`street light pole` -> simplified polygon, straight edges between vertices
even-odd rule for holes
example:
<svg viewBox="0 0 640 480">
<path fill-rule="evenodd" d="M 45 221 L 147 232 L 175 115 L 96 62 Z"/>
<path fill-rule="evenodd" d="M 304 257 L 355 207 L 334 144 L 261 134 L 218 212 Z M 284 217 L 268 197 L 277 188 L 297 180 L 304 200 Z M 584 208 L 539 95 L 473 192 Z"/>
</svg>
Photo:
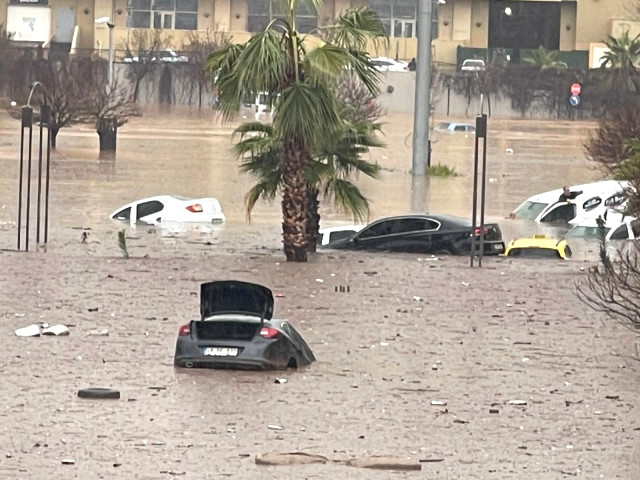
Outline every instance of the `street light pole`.
<svg viewBox="0 0 640 480">
<path fill-rule="evenodd" d="M 106 22 L 109 29 L 109 60 L 108 77 L 109 87 L 111 88 L 113 85 L 113 69 L 114 57 L 113 36 L 113 32 L 115 25 L 110 22 Z"/>
<path fill-rule="evenodd" d="M 113 32 L 115 24 L 111 22 L 111 17 L 102 17 L 95 20 L 95 23 L 100 24 L 106 24 L 109 30 L 109 46 L 108 69 L 108 88 L 111 88 L 113 83 L 113 71 L 114 55 L 113 36 Z"/>
<path fill-rule="evenodd" d="M 424 176 L 427 168 L 430 164 L 430 149 L 429 128 L 430 106 L 431 66 L 431 33 L 432 11 L 432 0 L 418 0 L 418 23 L 417 27 L 418 37 L 418 49 L 416 63 L 416 75 L 415 98 L 413 134 L 412 171 L 412 176 Z"/>
</svg>

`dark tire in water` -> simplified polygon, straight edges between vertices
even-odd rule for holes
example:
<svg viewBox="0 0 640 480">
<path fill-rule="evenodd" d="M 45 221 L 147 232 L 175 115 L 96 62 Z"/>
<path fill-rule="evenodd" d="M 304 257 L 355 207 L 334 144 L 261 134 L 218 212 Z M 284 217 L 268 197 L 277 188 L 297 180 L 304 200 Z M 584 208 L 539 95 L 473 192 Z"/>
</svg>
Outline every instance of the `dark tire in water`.
<svg viewBox="0 0 640 480">
<path fill-rule="evenodd" d="M 106 388 L 87 388 L 85 389 L 80 389 L 78 392 L 78 397 L 82 398 L 105 399 L 120 399 L 120 392 L 117 390 Z"/>
</svg>

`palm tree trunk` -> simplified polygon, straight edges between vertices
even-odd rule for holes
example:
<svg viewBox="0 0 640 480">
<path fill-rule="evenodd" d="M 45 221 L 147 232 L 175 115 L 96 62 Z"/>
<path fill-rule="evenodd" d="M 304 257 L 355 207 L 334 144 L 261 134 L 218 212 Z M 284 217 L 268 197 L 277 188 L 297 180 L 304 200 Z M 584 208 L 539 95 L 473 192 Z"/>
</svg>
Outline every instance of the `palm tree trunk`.
<svg viewBox="0 0 640 480">
<path fill-rule="evenodd" d="M 282 209 L 283 219 L 282 223 L 284 252 L 287 262 L 307 262 L 307 217 L 306 213 L 307 199 L 307 183 L 305 177 L 305 167 L 309 155 L 307 149 L 296 139 L 284 139 L 284 148 L 283 186 Z"/>
<path fill-rule="evenodd" d="M 318 199 L 319 192 L 317 188 L 309 186 L 308 185 L 307 198 L 307 253 L 315 253 L 316 249 L 320 222 L 319 207 L 320 203 Z"/>
</svg>

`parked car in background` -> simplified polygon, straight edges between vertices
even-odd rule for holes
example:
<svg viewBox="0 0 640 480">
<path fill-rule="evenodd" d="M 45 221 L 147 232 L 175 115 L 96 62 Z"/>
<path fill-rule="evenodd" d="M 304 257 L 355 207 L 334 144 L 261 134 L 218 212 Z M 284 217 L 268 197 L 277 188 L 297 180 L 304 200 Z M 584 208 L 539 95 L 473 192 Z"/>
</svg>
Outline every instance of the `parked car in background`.
<svg viewBox="0 0 640 480">
<path fill-rule="evenodd" d="M 174 50 L 170 49 L 161 50 L 154 52 L 152 56 L 149 60 L 151 62 L 178 63 L 184 63 L 189 61 L 187 56 L 178 54 Z M 126 57 L 122 60 L 126 63 L 132 63 L 140 61 L 138 56 L 132 56 L 130 57 Z"/>
<path fill-rule="evenodd" d="M 273 319 L 274 299 L 271 290 L 261 285 L 230 280 L 201 283 L 200 320 L 193 320 L 180 327 L 176 344 L 174 359 L 174 366 L 190 368 L 196 367 L 246 369 L 275 369 L 296 368 L 308 365 L 316 360 L 313 353 L 302 337 L 288 321 Z"/>
<path fill-rule="evenodd" d="M 414 214 L 380 219 L 368 225 L 350 237 L 329 242 L 324 248 L 426 253 L 469 254 L 471 250 L 471 242 L 473 233 L 479 241 L 482 232 L 484 242 L 484 254 L 489 255 L 497 255 L 503 253 L 505 247 L 500 229 L 497 224 L 486 224 L 483 232 L 478 228 L 473 232 L 471 222 L 465 219 L 448 215 L 436 215 Z"/>
<path fill-rule="evenodd" d="M 138 222 L 155 225 L 167 222 L 222 222 L 226 219 L 216 198 L 206 198 L 192 199 L 184 197 L 171 195 L 160 195 L 135 201 L 119 208 L 109 216 L 113 219 L 123 221 L 133 225 Z"/>
<path fill-rule="evenodd" d="M 572 253 L 570 248 L 565 240 L 560 240 L 549 237 L 546 235 L 537 234 L 532 237 L 515 239 L 508 243 L 505 252 L 505 256 L 510 257 L 533 258 L 554 258 L 567 259 L 571 257 Z"/>
<path fill-rule="evenodd" d="M 605 241 L 614 240 L 632 240 L 640 238 L 640 220 L 634 217 L 626 216 L 620 212 L 608 211 L 605 217 L 604 229 Z M 588 217 L 578 221 L 576 225 L 566 235 L 567 238 L 579 238 L 587 240 L 600 240 L 600 235 L 599 228 L 597 224 L 597 218 Z"/>
<path fill-rule="evenodd" d="M 433 128 L 436 130 L 451 132 L 464 132 L 471 133 L 475 132 L 476 128 L 474 124 L 469 123 L 451 122 L 440 122 Z"/>
<path fill-rule="evenodd" d="M 622 209 L 626 201 L 624 190 L 631 187 L 628 181 L 608 180 L 573 186 L 569 190 L 576 195 L 569 203 L 565 201 L 559 201 L 560 195 L 564 192 L 561 188 L 531 196 L 515 209 L 510 216 L 512 218 L 535 221 L 540 223 L 567 224 L 575 219 L 596 218 L 609 209 Z"/>
<path fill-rule="evenodd" d="M 366 225 L 347 225 L 343 226 L 338 226 L 319 229 L 319 235 L 317 241 L 317 246 L 324 246 L 331 242 L 351 237 L 356 233 L 362 229 Z"/>
<path fill-rule="evenodd" d="M 461 67 L 461 71 L 481 71 L 485 70 L 486 66 L 484 60 L 480 59 L 467 59 L 463 61 Z"/>
<path fill-rule="evenodd" d="M 374 57 L 376 58 L 371 58 L 371 62 L 377 70 L 385 72 L 404 72 L 409 71 L 407 62 L 395 60 L 391 58 L 385 57 Z"/>
</svg>

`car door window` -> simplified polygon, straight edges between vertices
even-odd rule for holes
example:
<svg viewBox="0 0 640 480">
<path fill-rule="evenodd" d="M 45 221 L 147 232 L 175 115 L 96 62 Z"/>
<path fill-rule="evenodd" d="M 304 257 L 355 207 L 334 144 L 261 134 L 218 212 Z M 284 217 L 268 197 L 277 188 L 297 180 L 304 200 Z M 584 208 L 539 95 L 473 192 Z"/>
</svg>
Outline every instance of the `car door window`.
<svg viewBox="0 0 640 480">
<path fill-rule="evenodd" d="M 627 228 L 626 224 L 619 226 L 612 234 L 610 238 L 612 239 L 610 240 L 615 240 L 628 239 L 628 235 Z"/>
<path fill-rule="evenodd" d="M 630 223 L 634 238 L 639 238 L 640 236 L 640 220 L 634 220 Z"/>
<path fill-rule="evenodd" d="M 331 242 L 339 240 L 348 238 L 354 235 L 355 231 L 346 230 L 344 231 L 339 231 L 331 232 L 329 235 L 329 241 Z"/>
<path fill-rule="evenodd" d="M 383 221 L 378 223 L 374 224 L 367 228 L 362 231 L 358 237 L 360 239 L 366 239 L 391 234 L 395 221 Z"/>
<path fill-rule="evenodd" d="M 466 131 L 466 126 L 462 125 L 457 125 L 456 127 L 455 125 L 454 131 Z"/>
<path fill-rule="evenodd" d="M 113 217 L 114 219 L 123 220 L 129 220 L 130 218 L 131 211 L 131 207 L 128 207 L 116 213 Z"/>
<path fill-rule="evenodd" d="M 602 203 L 602 199 L 601 198 L 596 196 L 588 200 L 583 204 L 583 208 L 585 211 L 589 211 L 594 209 Z"/>
<path fill-rule="evenodd" d="M 137 219 L 151 215 L 159 212 L 163 210 L 164 206 L 161 202 L 157 201 L 149 201 L 138 204 L 137 209 Z"/>
<path fill-rule="evenodd" d="M 428 230 L 432 230 L 437 229 L 438 225 L 436 223 L 429 220 L 417 218 L 406 218 L 398 220 L 394 223 L 392 233 L 394 234 L 398 234 L 416 232 Z"/>
<path fill-rule="evenodd" d="M 576 213 L 576 206 L 573 204 L 562 204 L 555 208 L 551 211 L 543 218 L 542 218 L 541 222 L 567 222 L 571 220 L 575 217 Z"/>
</svg>

